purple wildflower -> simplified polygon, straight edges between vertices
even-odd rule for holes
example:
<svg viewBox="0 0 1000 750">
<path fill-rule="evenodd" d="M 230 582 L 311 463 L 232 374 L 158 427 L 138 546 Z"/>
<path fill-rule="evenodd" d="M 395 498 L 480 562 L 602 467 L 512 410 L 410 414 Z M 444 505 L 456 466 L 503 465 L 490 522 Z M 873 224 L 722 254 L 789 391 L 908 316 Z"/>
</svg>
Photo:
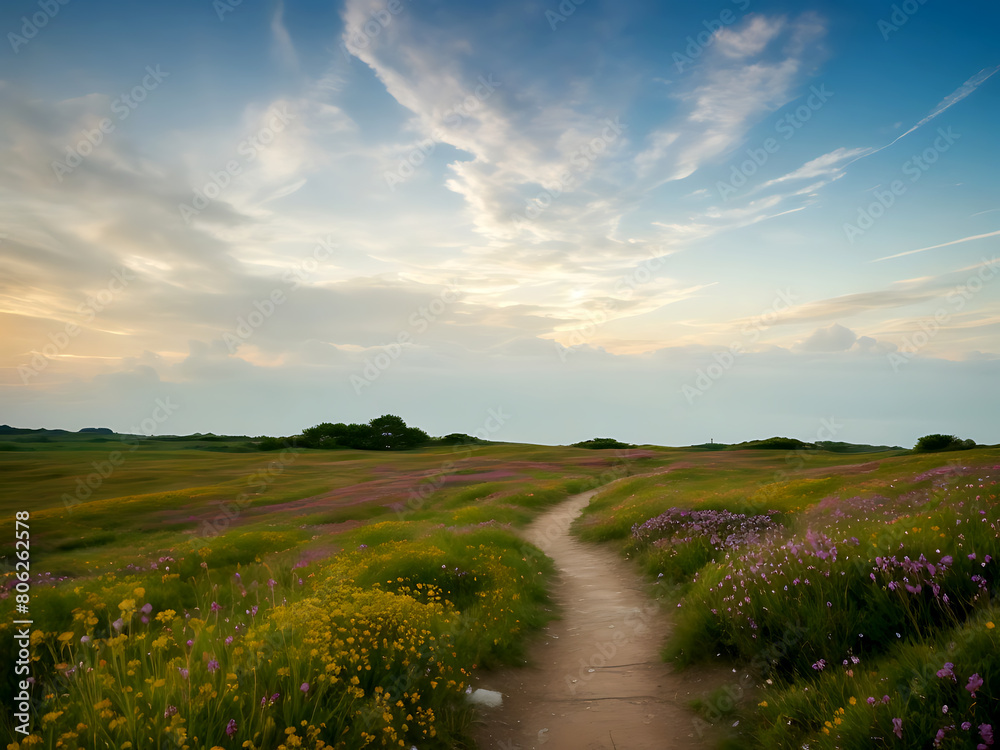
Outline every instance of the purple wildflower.
<svg viewBox="0 0 1000 750">
<path fill-rule="evenodd" d="M 972 698 L 976 698 L 976 692 L 984 683 L 983 679 L 976 673 L 970 676 L 966 689 L 970 692 Z"/>
<path fill-rule="evenodd" d="M 943 668 L 937 671 L 937 677 L 944 679 L 951 678 L 955 682 L 957 682 L 957 679 L 953 671 L 954 664 L 950 662 L 946 662 Z"/>
<path fill-rule="evenodd" d="M 226 727 L 226 733 L 229 737 L 233 737 L 237 732 L 237 725 L 235 719 L 230 719 Z"/>
<path fill-rule="evenodd" d="M 902 718 L 892 718 L 893 727 L 893 731 L 898 738 L 902 738 Z"/>
</svg>

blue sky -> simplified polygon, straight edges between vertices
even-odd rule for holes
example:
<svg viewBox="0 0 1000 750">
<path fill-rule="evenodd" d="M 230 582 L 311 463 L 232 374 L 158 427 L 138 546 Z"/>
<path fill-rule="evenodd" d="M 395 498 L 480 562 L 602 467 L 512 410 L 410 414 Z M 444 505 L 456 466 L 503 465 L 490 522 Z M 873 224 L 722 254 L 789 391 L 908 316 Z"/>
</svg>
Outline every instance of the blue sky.
<svg viewBox="0 0 1000 750">
<path fill-rule="evenodd" d="M 995 443 L 995 385 L 1000 368 L 1000 199 L 996 124 L 1000 119 L 1000 10 L 993 3 L 791 3 L 723 0 L 672 7 L 636 2 L 454 2 L 355 0 L 339 3 L 185 1 L 164 5 L 15 1 L 0 9 L 0 331 L 0 422 L 22 426 L 134 428 L 166 398 L 177 406 L 155 431 L 291 434 L 320 421 L 358 421 L 392 411 L 434 433 L 485 429 L 491 409 L 507 415 L 492 439 L 561 443 L 602 435 L 663 445 L 781 435 L 842 440 L 910 445 L 919 435 L 942 431 Z"/>
</svg>

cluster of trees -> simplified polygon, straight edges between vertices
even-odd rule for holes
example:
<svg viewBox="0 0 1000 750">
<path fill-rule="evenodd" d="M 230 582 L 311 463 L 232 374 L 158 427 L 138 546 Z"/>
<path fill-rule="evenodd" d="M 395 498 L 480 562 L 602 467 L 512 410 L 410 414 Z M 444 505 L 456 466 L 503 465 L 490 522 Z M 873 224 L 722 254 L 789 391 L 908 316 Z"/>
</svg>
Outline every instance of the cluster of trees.
<svg viewBox="0 0 1000 750">
<path fill-rule="evenodd" d="M 592 449 L 621 449 L 634 448 L 637 446 L 627 443 L 621 442 L 613 438 L 595 438 L 572 444 L 573 447 Z"/>
<path fill-rule="evenodd" d="M 427 433 L 417 427 L 408 427 L 403 419 L 394 415 L 383 415 L 364 424 L 322 423 L 304 430 L 298 444 L 303 447 L 328 449 L 345 448 L 364 450 L 405 450 L 419 447 L 430 442 L 431 438 Z"/>
<path fill-rule="evenodd" d="M 775 450 L 816 450 L 816 446 L 794 438 L 775 436 L 770 438 L 743 442 L 739 444 L 728 446 L 730 449 L 737 450 L 752 449 Z"/>
<path fill-rule="evenodd" d="M 362 450 L 406 450 L 431 445 L 485 445 L 490 441 L 460 433 L 453 433 L 443 437 L 432 438 L 420 428 L 407 426 L 403 419 L 394 415 L 383 415 L 364 424 L 322 423 L 304 430 L 300 438 L 258 438 L 258 450 L 277 450 L 293 444 L 300 447 L 326 449 L 348 448 Z M 773 437 L 768 439 L 745 442 L 737 445 L 708 444 L 694 447 L 721 449 L 828 450 L 836 452 L 849 452 L 849 448 L 877 448 L 873 446 L 855 446 L 845 443 L 824 443 L 810 444 L 793 438 Z M 920 437 L 914 448 L 914 452 L 932 452 L 970 449 L 976 447 L 975 441 L 960 439 L 953 435 L 933 434 Z M 637 447 L 611 438 L 595 438 L 573 444 L 574 447 L 593 449 L 623 449 Z M 199 440 L 224 439 L 211 436 L 200 436 Z M 888 446 L 877 446 L 878 449 L 887 450 Z"/>
<path fill-rule="evenodd" d="M 933 452 L 970 449 L 976 447 L 975 441 L 970 439 L 963 440 L 953 435 L 935 434 L 920 437 L 914 447 L 914 451 L 919 452 Z"/>
<path fill-rule="evenodd" d="M 452 433 L 443 437 L 432 438 L 422 429 L 407 426 L 403 419 L 394 415 L 383 415 L 364 424 L 331 423 L 325 422 L 303 430 L 302 435 L 284 438 L 260 436 L 253 441 L 256 449 L 262 451 L 274 451 L 292 448 L 378 450 L 405 450 L 429 446 L 459 446 L 488 445 L 490 441 L 462 433 Z"/>
</svg>

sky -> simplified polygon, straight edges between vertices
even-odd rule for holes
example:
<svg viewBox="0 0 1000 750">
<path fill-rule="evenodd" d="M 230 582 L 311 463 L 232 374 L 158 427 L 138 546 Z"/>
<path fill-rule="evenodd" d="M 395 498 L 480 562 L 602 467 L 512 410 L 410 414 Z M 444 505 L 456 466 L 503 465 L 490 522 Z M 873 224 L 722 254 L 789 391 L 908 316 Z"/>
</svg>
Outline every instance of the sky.
<svg viewBox="0 0 1000 750">
<path fill-rule="evenodd" d="M 449 0 L 180 0 L 159 4 L 72 0 L 10 0 L 0 10 L 0 421 L 22 427 L 105 427 L 132 433 L 290 435 L 319 422 L 358 422 L 391 412 L 435 435 L 461 431 L 491 439 L 559 445 L 598 436 L 665 445 L 732 442 L 772 436 L 908 446 L 935 431 L 995 444 L 1000 338 L 1000 74 L 1000 6 L 993 2 L 708 0 L 681 4 L 588 0 L 460 3 Z"/>
</svg>

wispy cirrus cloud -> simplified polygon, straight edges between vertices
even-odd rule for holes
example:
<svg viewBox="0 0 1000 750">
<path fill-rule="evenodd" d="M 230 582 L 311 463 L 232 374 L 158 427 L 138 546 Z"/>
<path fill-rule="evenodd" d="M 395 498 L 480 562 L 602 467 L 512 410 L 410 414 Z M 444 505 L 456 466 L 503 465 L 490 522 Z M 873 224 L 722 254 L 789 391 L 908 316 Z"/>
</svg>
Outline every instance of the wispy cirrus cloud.
<svg viewBox="0 0 1000 750">
<path fill-rule="evenodd" d="M 721 29 L 715 33 L 716 44 L 706 53 L 705 62 L 694 70 L 694 87 L 676 96 L 690 107 L 684 117 L 652 132 L 647 139 L 647 148 L 636 156 L 636 167 L 641 177 L 660 174 L 659 183 L 684 179 L 695 173 L 702 165 L 730 151 L 745 139 L 746 133 L 763 116 L 790 101 L 796 88 L 804 79 L 807 71 L 822 54 L 820 42 L 826 32 L 825 22 L 816 14 L 806 13 L 793 20 L 783 17 L 749 16 L 739 24 Z"/>
<path fill-rule="evenodd" d="M 787 22 L 784 17 L 769 18 L 761 15 L 752 15 L 746 24 L 738 27 L 723 27 L 715 33 L 715 46 L 718 52 L 728 59 L 742 60 L 760 53 L 779 34 L 784 30 Z"/>
<path fill-rule="evenodd" d="M 1000 70 L 1000 64 L 992 68 L 985 68 L 971 77 L 955 90 L 944 98 L 931 112 L 906 131 L 887 144 L 870 152 L 867 156 L 890 147 L 906 136 L 914 132 L 969 96 Z"/>
<path fill-rule="evenodd" d="M 799 168 L 780 177 L 769 180 L 761 184 L 755 191 L 764 189 L 787 182 L 806 179 L 824 178 L 823 185 L 842 176 L 847 165 L 860 156 L 871 151 L 867 148 L 847 148 L 841 147 L 815 158 L 805 163 Z"/>
<path fill-rule="evenodd" d="M 298 69 L 299 65 L 297 53 L 290 34 L 284 21 L 285 8 L 284 0 L 278 0 L 271 17 L 270 27 L 274 52 L 283 65 L 292 69 Z"/>
<path fill-rule="evenodd" d="M 962 124 L 963 146 L 947 158 L 958 185 L 942 185 L 937 171 L 898 203 L 878 231 L 895 232 L 883 254 L 935 241 L 899 278 L 892 265 L 841 251 L 826 231 L 857 203 L 844 181 L 818 195 L 869 150 L 871 122 L 899 121 L 895 108 L 916 106 L 913 122 L 951 119 L 955 106 L 995 77 L 989 68 L 971 79 L 955 49 L 941 51 L 935 71 L 965 83 L 932 109 L 918 101 L 928 75 L 918 56 L 902 61 L 893 98 L 866 72 L 885 49 L 848 34 L 849 9 L 828 24 L 814 15 L 755 13 L 722 28 L 682 76 L 674 74 L 668 55 L 719 8 L 707 2 L 684 9 L 635 1 L 582 7 L 554 34 L 538 4 L 403 3 L 386 16 L 384 0 L 347 0 L 342 11 L 276 2 L 259 14 L 245 11 L 212 28 L 165 18 L 162 39 L 144 26 L 142 55 L 176 61 L 169 83 L 61 184 L 46 166 L 106 115 L 123 82 L 90 64 L 88 22 L 103 10 L 79 17 L 78 47 L 32 41 L 34 73 L 0 86 L 0 301 L 0 369 L 8 421 L 26 414 L 24 403 L 57 423 L 120 413 L 121 396 L 179 386 L 192 405 L 190 429 L 297 430 L 310 423 L 319 402 L 339 419 L 367 419 L 374 404 L 414 409 L 413 390 L 428 394 L 426 417 L 462 430 L 442 403 L 474 402 L 485 390 L 509 394 L 538 425 L 570 423 L 598 393 L 612 414 L 638 414 L 677 389 L 760 317 L 776 286 L 795 292 L 795 303 L 755 341 L 703 414 L 728 423 L 749 404 L 769 402 L 745 422 L 756 431 L 797 396 L 802 415 L 844 390 L 843 406 L 868 419 L 872 408 L 936 392 L 940 364 L 912 364 L 929 385 L 884 384 L 885 352 L 919 327 L 971 273 L 941 267 L 972 263 L 994 226 L 968 226 L 969 215 L 990 212 L 996 103 L 981 95 Z M 844 82 L 843 95 L 754 172 L 754 185 L 713 206 L 713 179 L 760 146 L 757 136 L 797 108 L 806 89 L 822 80 Z M 26 390 L 15 367 L 64 325 L 120 264 L 137 277 Z M 926 357 L 992 357 L 1000 325 L 992 282 L 927 346 Z M 440 294 L 444 282 L 454 281 L 458 299 L 410 344 L 371 400 L 358 399 L 346 380 L 409 325 L 410 316 Z M 306 258 L 319 237 L 340 245 L 235 353 L 220 338 Z M 176 211 L 233 157 L 241 173 L 188 225 Z M 272 107 L 287 105 L 294 119 L 249 160 L 238 146 L 266 126 Z M 980 364 L 962 371 L 969 402 L 997 372 Z M 619 114 L 624 129 L 593 158 L 578 157 Z M 419 152 L 412 178 L 389 191 L 383 175 Z M 346 57 L 329 41 L 343 30 L 353 34 L 355 57 Z M 571 378 L 552 341 L 575 346 Z M 245 424 L 220 415 L 243 397 L 266 411 L 229 408 Z M 510 221 L 530 205 L 542 210 L 521 226 Z M 927 8 L 945 24 L 962 12 Z M 86 77 L 64 78 L 76 64 Z M 621 435 L 637 435 L 626 417 Z"/>
<path fill-rule="evenodd" d="M 907 256 L 927 251 L 992 237 L 1000 236 L 1000 230 L 997 231 L 970 236 L 935 245 L 930 246 L 907 251 L 875 259 L 870 262 L 878 262 Z"/>
</svg>

